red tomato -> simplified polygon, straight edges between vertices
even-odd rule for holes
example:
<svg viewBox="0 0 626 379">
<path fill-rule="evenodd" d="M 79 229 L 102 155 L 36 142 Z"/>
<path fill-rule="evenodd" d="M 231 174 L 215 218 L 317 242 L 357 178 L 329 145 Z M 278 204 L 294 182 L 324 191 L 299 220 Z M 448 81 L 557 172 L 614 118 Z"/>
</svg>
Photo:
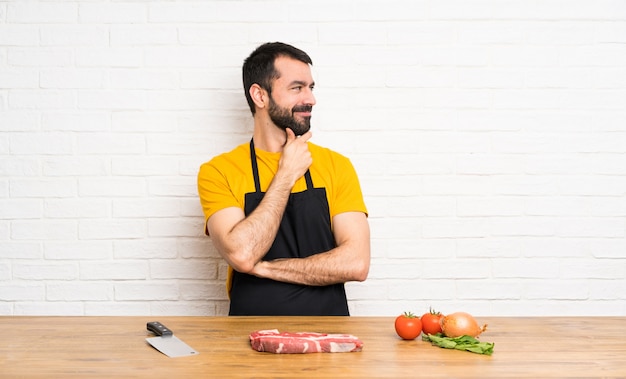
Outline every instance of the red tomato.
<svg viewBox="0 0 626 379">
<path fill-rule="evenodd" d="M 421 334 L 422 328 L 422 324 L 418 316 L 413 315 L 411 312 L 406 312 L 403 314 L 398 316 L 395 320 L 395 329 L 398 335 L 403 339 L 408 340 L 412 340 L 416 338 Z"/>
<path fill-rule="evenodd" d="M 439 312 L 435 312 L 431 307 L 430 312 L 424 314 L 421 318 L 422 325 L 422 329 L 423 333 L 428 334 L 433 334 L 441 333 L 442 331 L 441 321 L 444 316 Z"/>
</svg>

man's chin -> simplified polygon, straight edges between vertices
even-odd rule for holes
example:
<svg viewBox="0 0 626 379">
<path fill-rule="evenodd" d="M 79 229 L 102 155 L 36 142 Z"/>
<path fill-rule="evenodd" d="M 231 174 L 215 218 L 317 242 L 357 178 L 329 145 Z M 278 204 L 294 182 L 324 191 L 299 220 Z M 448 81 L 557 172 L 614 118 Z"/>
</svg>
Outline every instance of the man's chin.
<svg viewBox="0 0 626 379">
<path fill-rule="evenodd" d="M 304 134 L 308 132 L 310 129 L 310 125 L 306 124 L 308 125 L 299 125 L 297 128 L 293 130 L 295 135 L 299 136 Z"/>
<path fill-rule="evenodd" d="M 302 121 L 296 120 L 292 118 L 289 122 L 280 122 L 285 120 L 272 120 L 275 126 L 285 131 L 288 128 L 292 130 L 295 135 L 299 136 L 304 134 L 310 130 L 310 117 L 306 117 Z"/>
<path fill-rule="evenodd" d="M 296 136 L 299 136 L 304 134 L 310 130 L 310 126 L 309 119 L 311 118 L 307 118 L 301 122 L 293 122 L 289 125 L 285 127 L 280 128 L 284 129 L 288 128 L 292 130 Z"/>
<path fill-rule="evenodd" d="M 298 122 L 298 129 L 303 132 L 300 134 L 303 134 L 309 131 L 310 129 L 310 124 L 311 116 L 307 116 L 302 118 L 302 121 Z"/>
</svg>

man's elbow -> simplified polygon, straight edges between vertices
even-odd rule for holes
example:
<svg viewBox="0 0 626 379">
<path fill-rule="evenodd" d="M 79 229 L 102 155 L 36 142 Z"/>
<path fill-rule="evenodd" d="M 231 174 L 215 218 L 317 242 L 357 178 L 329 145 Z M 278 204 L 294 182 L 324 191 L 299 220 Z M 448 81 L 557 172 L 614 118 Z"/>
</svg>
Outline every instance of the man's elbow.
<svg viewBox="0 0 626 379">
<path fill-rule="evenodd" d="M 370 266 L 369 261 L 366 261 L 356 267 L 355 266 L 354 275 L 354 281 L 357 281 L 362 282 L 366 280 L 368 276 L 369 272 L 369 268 Z"/>
<path fill-rule="evenodd" d="M 241 273 L 247 274 L 251 272 L 254 266 L 246 263 L 241 263 L 243 264 L 231 264 L 231 266 L 233 269 L 233 270 L 238 272 Z"/>
<path fill-rule="evenodd" d="M 253 269 L 256 264 L 246 257 L 241 254 L 231 254 L 224 257 L 232 269 L 238 272 L 243 273 L 250 273 Z"/>
</svg>

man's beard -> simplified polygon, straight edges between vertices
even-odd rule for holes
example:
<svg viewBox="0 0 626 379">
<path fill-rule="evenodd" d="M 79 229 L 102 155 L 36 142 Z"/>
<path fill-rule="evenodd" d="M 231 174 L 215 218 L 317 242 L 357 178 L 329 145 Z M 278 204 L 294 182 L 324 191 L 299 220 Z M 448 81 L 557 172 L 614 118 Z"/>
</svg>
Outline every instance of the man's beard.
<svg viewBox="0 0 626 379">
<path fill-rule="evenodd" d="M 310 116 L 306 117 L 301 121 L 296 120 L 294 116 L 294 112 L 309 112 L 312 110 L 312 106 L 302 105 L 294 107 L 290 110 L 286 108 L 282 108 L 275 103 L 271 97 L 270 98 L 268 112 L 273 123 L 282 130 L 286 130 L 288 128 L 292 130 L 296 136 L 302 135 L 310 130 Z"/>
</svg>

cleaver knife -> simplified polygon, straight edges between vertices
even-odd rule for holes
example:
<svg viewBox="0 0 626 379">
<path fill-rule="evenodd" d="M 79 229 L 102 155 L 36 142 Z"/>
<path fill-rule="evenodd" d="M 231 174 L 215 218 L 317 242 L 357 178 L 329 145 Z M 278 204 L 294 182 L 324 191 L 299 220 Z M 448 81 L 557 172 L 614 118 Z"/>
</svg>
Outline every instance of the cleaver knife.
<svg viewBox="0 0 626 379">
<path fill-rule="evenodd" d="M 200 354 L 198 352 L 176 337 L 171 329 L 168 328 L 159 322 L 147 322 L 147 329 L 156 335 L 158 337 L 146 338 L 146 341 L 152 346 L 167 356 L 168 356 L 173 358 Z"/>
</svg>

